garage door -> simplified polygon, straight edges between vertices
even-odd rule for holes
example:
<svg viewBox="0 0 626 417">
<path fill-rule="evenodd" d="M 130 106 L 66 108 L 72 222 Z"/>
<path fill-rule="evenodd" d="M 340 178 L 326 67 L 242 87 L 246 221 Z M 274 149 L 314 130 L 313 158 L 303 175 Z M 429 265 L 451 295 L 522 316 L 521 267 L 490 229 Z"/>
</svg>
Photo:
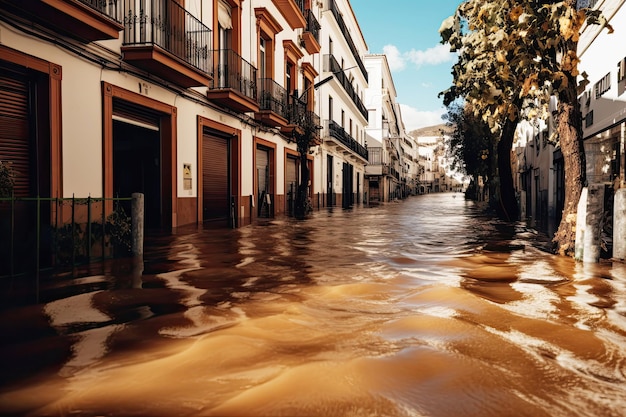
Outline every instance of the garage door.
<svg viewBox="0 0 626 417">
<path fill-rule="evenodd" d="M 203 166 L 203 221 L 212 221 L 224 226 L 228 226 L 230 202 L 229 181 L 229 139 L 220 136 L 212 131 L 205 130 L 203 134 L 203 152 L 202 156 Z"/>
</svg>

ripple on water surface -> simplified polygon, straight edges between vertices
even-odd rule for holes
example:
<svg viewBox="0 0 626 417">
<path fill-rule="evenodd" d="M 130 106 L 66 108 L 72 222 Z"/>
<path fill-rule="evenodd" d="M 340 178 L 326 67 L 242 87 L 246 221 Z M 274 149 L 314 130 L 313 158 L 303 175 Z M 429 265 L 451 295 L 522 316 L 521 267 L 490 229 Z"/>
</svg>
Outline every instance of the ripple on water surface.
<svg viewBox="0 0 626 417">
<path fill-rule="evenodd" d="M 0 412 L 5 414 L 147 416 L 512 416 L 621 416 L 626 405 L 626 272 L 623 264 L 580 265 L 541 250 L 549 239 L 523 225 L 502 223 L 485 217 L 479 207 L 455 194 L 431 194 L 379 207 L 318 211 L 308 221 L 274 220 L 235 230 L 202 230 L 162 237 L 148 245 L 143 268 L 118 266 L 106 272 L 107 285 L 38 306 L 0 313 L 3 334 L 13 335 L 1 351 L 15 369 L 30 362 L 30 371 L 15 372 L 13 380 L 5 378 L 0 391 Z M 27 321 L 36 337 L 15 331 Z M 43 359 L 33 364 L 33 352 Z"/>
</svg>

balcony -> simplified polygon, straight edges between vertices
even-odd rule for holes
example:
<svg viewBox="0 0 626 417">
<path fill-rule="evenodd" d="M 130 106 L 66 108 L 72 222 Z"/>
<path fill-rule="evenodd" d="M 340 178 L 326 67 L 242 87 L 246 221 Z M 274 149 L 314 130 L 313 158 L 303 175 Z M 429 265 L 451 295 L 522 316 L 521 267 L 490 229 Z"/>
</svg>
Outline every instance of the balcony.
<svg viewBox="0 0 626 417">
<path fill-rule="evenodd" d="M 124 41 L 121 49 L 123 60 L 165 80 L 186 88 L 193 87 L 208 86 L 211 81 L 212 58 L 210 54 L 211 30 L 173 0 L 130 0 L 124 21 Z"/>
<path fill-rule="evenodd" d="M 339 27 L 341 32 L 343 33 L 350 49 L 357 64 L 366 80 L 368 82 L 368 73 L 356 47 L 345 22 L 343 19 L 342 14 L 339 10 L 336 4 L 335 0 L 329 0 L 329 8 L 332 12 Z"/>
<path fill-rule="evenodd" d="M 120 31 L 123 30 L 123 0 L 8 0 L 0 2 L 0 9 L 6 10 L 13 14 L 51 29 L 58 33 L 66 35 L 84 42 L 90 42 L 98 40 L 118 39 Z"/>
<path fill-rule="evenodd" d="M 383 176 L 383 147 L 367 147 L 368 157 L 368 163 L 365 168 L 365 174 L 369 176 Z"/>
<path fill-rule="evenodd" d="M 307 102 L 302 100 L 295 96 L 288 96 L 287 115 L 288 124 L 281 128 L 282 133 L 288 136 L 295 134 L 293 133 L 303 134 L 306 130 L 310 131 L 312 136 L 310 146 L 320 144 L 319 130 L 321 129 L 319 116 L 313 112 L 307 109 Z"/>
<path fill-rule="evenodd" d="M 274 127 L 282 127 L 288 125 L 287 91 L 272 79 L 260 79 L 258 84 L 259 86 L 259 111 L 255 113 L 255 119 L 263 124 Z"/>
<path fill-rule="evenodd" d="M 313 54 L 321 52 L 320 37 L 320 32 L 321 26 L 316 18 L 314 14 L 311 10 L 306 10 L 304 15 L 307 23 L 304 31 L 302 35 L 302 41 L 306 50 L 309 54 Z"/>
<path fill-rule="evenodd" d="M 305 28 L 306 24 L 306 21 L 304 17 L 304 0 L 271 0 L 286 20 L 292 29 Z"/>
<path fill-rule="evenodd" d="M 212 51 L 215 67 L 213 80 L 207 93 L 208 99 L 232 110 L 243 113 L 250 112 L 258 112 L 259 108 L 257 82 L 257 69 L 235 52 L 235 51 L 228 49 Z"/>
<path fill-rule="evenodd" d="M 368 162 L 368 150 L 364 146 L 360 144 L 338 124 L 332 120 L 326 120 L 326 141 L 330 143 L 338 143 L 342 145 L 337 149 L 347 154 L 353 154 Z"/>
<path fill-rule="evenodd" d="M 332 54 L 324 55 L 324 71 L 332 72 L 342 86 L 346 93 L 366 120 L 368 119 L 368 111 L 367 109 L 358 95 L 351 82 L 343 69 L 336 59 Z"/>
</svg>

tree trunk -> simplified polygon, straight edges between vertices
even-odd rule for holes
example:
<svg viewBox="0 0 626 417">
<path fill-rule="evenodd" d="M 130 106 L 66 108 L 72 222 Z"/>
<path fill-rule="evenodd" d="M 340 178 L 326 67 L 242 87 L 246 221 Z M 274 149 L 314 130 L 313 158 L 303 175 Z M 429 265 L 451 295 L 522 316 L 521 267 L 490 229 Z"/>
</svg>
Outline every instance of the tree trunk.
<svg viewBox="0 0 626 417">
<path fill-rule="evenodd" d="M 300 183 L 298 184 L 294 209 L 294 217 L 301 220 L 306 218 L 309 210 L 308 199 L 308 186 L 310 175 L 307 162 L 307 154 L 308 148 L 304 151 L 300 151 Z"/>
<path fill-rule="evenodd" d="M 586 178 L 585 167 L 585 157 L 581 131 L 582 121 L 577 101 L 568 102 L 559 99 L 557 129 L 560 139 L 560 144 L 564 159 L 565 192 L 564 209 L 559 227 L 553 239 L 556 252 L 562 255 L 574 256 L 575 245 L 577 210 L 578 204 Z"/>
<path fill-rule="evenodd" d="M 564 209 L 559 227 L 553 239 L 554 248 L 557 253 L 563 255 L 574 256 L 575 250 L 577 207 L 586 179 L 586 166 L 582 130 L 582 118 L 577 97 L 576 79 L 570 73 L 566 73 L 568 83 L 567 88 L 562 89 L 559 93 L 559 102 L 557 110 L 557 130 L 564 159 L 565 192 Z M 568 41 L 562 56 L 566 56 L 569 50 L 576 51 L 577 43 L 572 41 Z"/>
<path fill-rule="evenodd" d="M 518 122 L 517 119 L 511 121 L 508 117 L 503 128 L 501 137 L 498 143 L 497 154 L 499 181 L 499 186 L 500 190 L 498 211 L 501 218 L 507 221 L 514 221 L 518 219 L 519 213 L 519 208 L 515 193 L 511 164 L 511 151 L 516 127 Z"/>
</svg>

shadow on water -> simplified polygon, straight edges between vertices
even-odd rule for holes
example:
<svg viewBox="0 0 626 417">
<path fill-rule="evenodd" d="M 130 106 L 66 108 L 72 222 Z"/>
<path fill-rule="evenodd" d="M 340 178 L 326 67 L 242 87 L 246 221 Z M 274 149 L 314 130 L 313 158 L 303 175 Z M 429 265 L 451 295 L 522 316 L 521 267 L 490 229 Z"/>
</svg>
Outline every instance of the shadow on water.
<svg viewBox="0 0 626 417">
<path fill-rule="evenodd" d="M 41 303 L 0 311 L 2 373 L 0 379 L 0 414 L 61 415 L 178 416 L 182 415 L 249 416 L 384 416 L 619 416 L 626 404 L 626 271 L 621 263 L 584 265 L 547 253 L 551 238 L 521 223 L 505 223 L 491 219 L 477 205 L 456 194 L 432 194 L 378 207 L 318 211 L 308 220 L 275 219 L 236 230 L 195 229 L 150 239 L 143 262 L 124 260 L 108 263 L 80 278 L 44 284 Z"/>
</svg>

